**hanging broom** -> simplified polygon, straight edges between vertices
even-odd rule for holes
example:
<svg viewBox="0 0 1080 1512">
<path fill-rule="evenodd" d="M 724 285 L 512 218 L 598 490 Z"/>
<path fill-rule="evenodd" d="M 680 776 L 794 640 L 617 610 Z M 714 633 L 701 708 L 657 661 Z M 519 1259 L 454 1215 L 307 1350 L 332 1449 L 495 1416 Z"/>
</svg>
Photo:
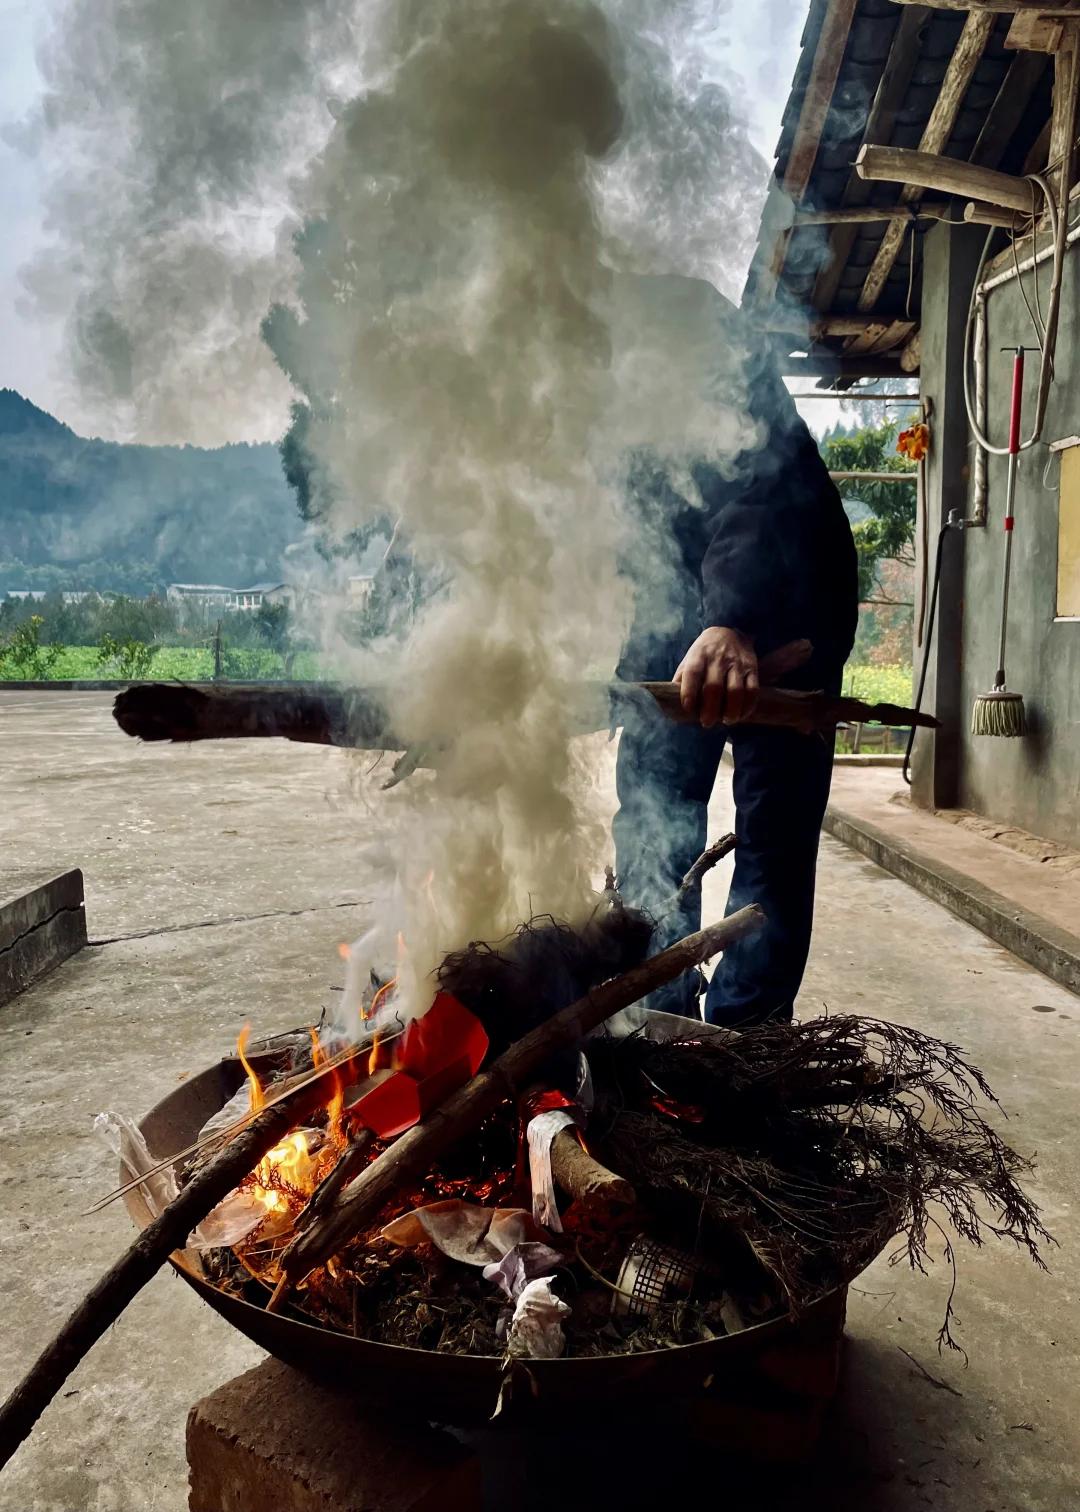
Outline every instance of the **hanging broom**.
<svg viewBox="0 0 1080 1512">
<path fill-rule="evenodd" d="M 971 729 L 973 735 L 1020 737 L 1028 732 L 1023 696 L 1007 689 L 1005 679 L 1005 657 L 1016 485 L 1020 448 L 1022 397 L 1024 369 L 1024 347 L 1016 347 L 1014 357 L 1009 441 L 1006 512 L 1004 521 L 1005 545 L 998 667 L 992 690 L 977 697 L 973 706 Z"/>
</svg>

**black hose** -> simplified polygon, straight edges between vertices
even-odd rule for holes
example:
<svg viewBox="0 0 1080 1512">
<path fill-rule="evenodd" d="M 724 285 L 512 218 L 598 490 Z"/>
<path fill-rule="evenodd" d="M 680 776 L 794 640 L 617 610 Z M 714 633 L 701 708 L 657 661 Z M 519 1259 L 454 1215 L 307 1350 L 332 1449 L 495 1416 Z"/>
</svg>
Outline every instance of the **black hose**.
<svg viewBox="0 0 1080 1512">
<path fill-rule="evenodd" d="M 960 527 L 961 522 L 952 515 L 941 527 L 938 536 L 926 640 L 915 704 L 916 713 L 920 712 L 928 670 L 939 595 L 944 543 L 946 537 L 951 529 Z M 911 786 L 910 764 L 917 728 L 914 724 L 910 728 L 904 757 L 902 773 L 904 782 Z"/>
</svg>

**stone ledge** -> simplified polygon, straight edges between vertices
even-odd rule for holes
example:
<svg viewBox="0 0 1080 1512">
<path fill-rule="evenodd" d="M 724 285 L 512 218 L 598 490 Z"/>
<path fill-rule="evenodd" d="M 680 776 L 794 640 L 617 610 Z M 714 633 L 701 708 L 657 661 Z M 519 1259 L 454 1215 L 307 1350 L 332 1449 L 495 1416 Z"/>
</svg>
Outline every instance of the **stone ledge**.
<svg viewBox="0 0 1080 1512">
<path fill-rule="evenodd" d="M 1074 993 L 1080 992 L 1080 938 L 1028 910 L 865 820 L 830 805 L 823 822 L 825 831 L 943 906 L 1024 961 Z"/>
<path fill-rule="evenodd" d="M 9 1001 L 39 978 L 84 947 L 87 943 L 83 873 L 77 868 L 40 882 L 26 891 L 0 901 L 0 1006 Z"/>
<path fill-rule="evenodd" d="M 186 1442 L 189 1467 L 190 1512 L 478 1512 L 482 1501 L 479 1459 L 454 1437 L 427 1424 L 374 1415 L 346 1393 L 336 1393 L 275 1360 L 269 1359 L 195 1404 L 188 1417 Z"/>
</svg>

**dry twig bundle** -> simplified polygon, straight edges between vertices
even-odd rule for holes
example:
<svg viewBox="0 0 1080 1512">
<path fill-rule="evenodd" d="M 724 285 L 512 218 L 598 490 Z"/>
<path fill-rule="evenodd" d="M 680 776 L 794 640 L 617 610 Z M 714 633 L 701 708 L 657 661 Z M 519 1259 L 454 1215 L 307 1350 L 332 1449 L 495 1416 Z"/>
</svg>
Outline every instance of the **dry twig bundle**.
<svg viewBox="0 0 1080 1512">
<path fill-rule="evenodd" d="M 958 1235 L 978 1246 L 987 1233 L 1016 1242 L 1041 1266 L 1040 1244 L 1052 1242 L 1018 1180 L 1030 1165 L 1008 1146 L 975 1106 L 978 1095 L 996 1103 L 984 1076 L 953 1046 L 903 1026 L 858 1016 L 837 1016 L 663 1045 L 642 1038 L 593 1040 L 587 1053 L 604 1100 L 591 1125 L 604 1161 L 691 1240 L 707 1228 L 718 1234 L 740 1231 L 796 1310 L 827 1286 L 851 1279 L 893 1235 L 902 1233 L 911 1266 L 925 1269 L 933 1204 L 938 1204 Z M 952 1346 L 950 1296 L 940 1340 Z"/>
</svg>

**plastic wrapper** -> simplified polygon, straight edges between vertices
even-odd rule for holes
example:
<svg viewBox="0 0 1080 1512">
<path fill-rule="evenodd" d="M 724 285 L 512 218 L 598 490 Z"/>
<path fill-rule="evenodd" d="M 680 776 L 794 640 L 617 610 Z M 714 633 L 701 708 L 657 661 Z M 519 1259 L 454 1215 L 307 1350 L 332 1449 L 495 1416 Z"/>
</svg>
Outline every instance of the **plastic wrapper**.
<svg viewBox="0 0 1080 1512">
<path fill-rule="evenodd" d="M 382 1237 L 404 1248 L 413 1248 L 424 1243 L 431 1243 L 453 1260 L 473 1266 L 486 1267 L 502 1260 L 509 1250 L 541 1238 L 528 1213 L 521 1209 L 492 1209 L 466 1203 L 458 1199 L 450 1199 L 414 1210 L 399 1217 L 381 1231 Z"/>
<path fill-rule="evenodd" d="M 255 1231 L 267 1216 L 266 1209 L 248 1193 L 238 1190 L 226 1197 L 188 1237 L 186 1248 L 200 1252 L 211 1249 L 235 1245 Z M 140 1176 L 156 1164 L 138 1127 L 124 1115 L 109 1111 L 100 1113 L 93 1120 L 93 1131 L 120 1161 L 127 1178 Z M 172 1168 L 167 1167 L 146 1178 L 139 1190 L 152 1217 L 157 1217 L 178 1195 L 177 1181 Z"/>
</svg>

